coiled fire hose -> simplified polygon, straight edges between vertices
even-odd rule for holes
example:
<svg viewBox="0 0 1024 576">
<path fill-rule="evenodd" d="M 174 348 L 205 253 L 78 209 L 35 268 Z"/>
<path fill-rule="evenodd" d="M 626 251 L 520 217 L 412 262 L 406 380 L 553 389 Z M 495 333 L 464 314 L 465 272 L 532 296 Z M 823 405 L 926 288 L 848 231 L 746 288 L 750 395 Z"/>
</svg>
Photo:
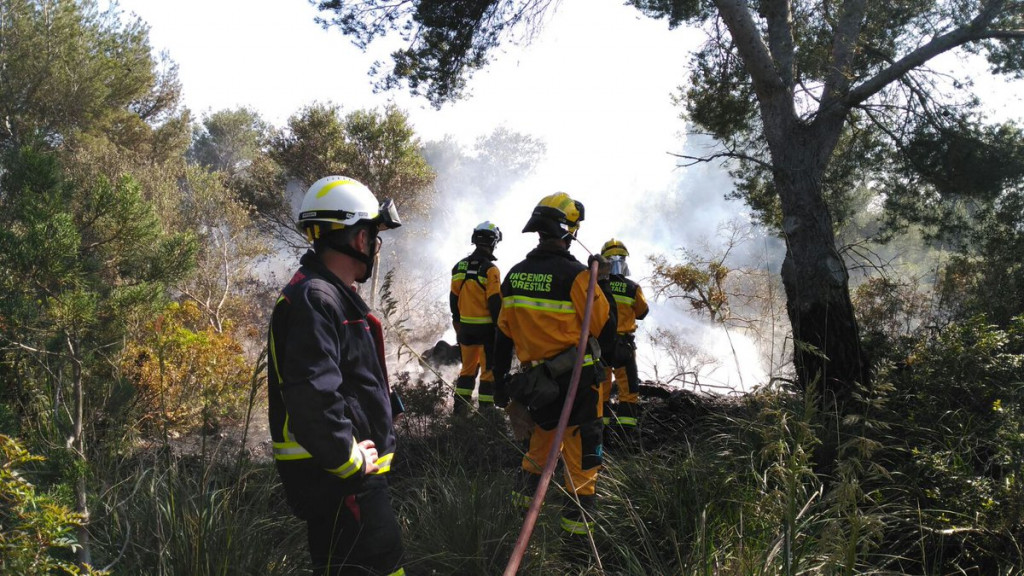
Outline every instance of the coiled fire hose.
<svg viewBox="0 0 1024 576">
<path fill-rule="evenodd" d="M 586 353 L 586 347 L 589 337 L 589 327 L 598 274 L 598 262 L 595 260 L 590 263 L 590 274 L 587 297 L 577 350 L 578 354 L 573 369 L 569 386 L 556 429 L 555 437 L 548 455 L 535 493 L 528 510 L 509 561 L 503 573 L 504 576 L 515 576 L 524 555 L 537 520 L 544 498 L 561 451 L 561 445 L 575 398 Z"/>
</svg>

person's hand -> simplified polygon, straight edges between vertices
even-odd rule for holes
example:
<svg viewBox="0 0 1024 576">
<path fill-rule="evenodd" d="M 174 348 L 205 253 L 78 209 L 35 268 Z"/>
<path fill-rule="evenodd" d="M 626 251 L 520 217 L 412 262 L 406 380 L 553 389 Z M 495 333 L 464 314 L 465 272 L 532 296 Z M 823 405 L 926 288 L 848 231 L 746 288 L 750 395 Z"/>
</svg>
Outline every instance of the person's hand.
<svg viewBox="0 0 1024 576">
<path fill-rule="evenodd" d="M 363 440 L 357 444 L 358 449 L 363 453 L 364 461 L 364 474 L 369 475 L 378 471 L 379 469 L 377 462 L 379 456 L 375 444 L 372 440 Z"/>
<path fill-rule="evenodd" d="M 610 264 L 606 258 L 598 254 L 593 254 L 588 257 L 588 268 L 592 267 L 595 260 L 598 264 L 598 278 L 603 279 L 607 278 L 610 272 Z"/>
<path fill-rule="evenodd" d="M 456 335 L 456 339 L 460 335 L 461 327 L 461 323 L 458 321 L 453 319 L 452 325 Z"/>
</svg>

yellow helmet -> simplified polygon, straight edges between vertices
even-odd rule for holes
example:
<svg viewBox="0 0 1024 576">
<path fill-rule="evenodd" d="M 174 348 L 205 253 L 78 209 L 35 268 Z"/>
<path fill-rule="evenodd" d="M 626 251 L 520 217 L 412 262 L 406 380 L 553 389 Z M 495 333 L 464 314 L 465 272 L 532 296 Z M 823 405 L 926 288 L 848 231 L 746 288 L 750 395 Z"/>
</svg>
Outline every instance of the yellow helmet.
<svg viewBox="0 0 1024 576">
<path fill-rule="evenodd" d="M 613 256 L 622 256 L 624 257 L 629 255 L 627 248 L 621 241 L 612 238 L 603 245 L 601 251 L 601 255 L 606 258 Z"/>
<path fill-rule="evenodd" d="M 542 198 L 534 210 L 522 232 L 537 232 L 542 235 L 551 236 L 561 239 L 568 237 L 574 237 L 579 227 L 579 223 L 584 220 L 584 207 L 582 203 L 571 198 L 567 193 L 559 192 Z"/>
</svg>

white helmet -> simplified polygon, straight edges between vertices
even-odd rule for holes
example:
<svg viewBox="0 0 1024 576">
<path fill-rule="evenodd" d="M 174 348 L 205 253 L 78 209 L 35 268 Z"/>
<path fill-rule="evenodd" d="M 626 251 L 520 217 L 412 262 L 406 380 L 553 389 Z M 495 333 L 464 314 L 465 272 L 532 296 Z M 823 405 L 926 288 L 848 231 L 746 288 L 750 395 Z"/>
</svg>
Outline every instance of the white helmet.
<svg viewBox="0 0 1024 576">
<path fill-rule="evenodd" d="M 379 204 L 373 194 L 366 186 L 354 179 L 343 176 L 327 176 L 315 182 L 307 191 L 302 201 L 298 215 L 298 225 L 311 241 L 329 231 L 343 228 L 363 222 L 377 223 L 379 230 L 396 228 L 402 225 L 393 201 L 389 199 Z"/>
<path fill-rule="evenodd" d="M 484 245 L 494 249 L 498 242 L 502 241 L 502 234 L 499 228 L 494 224 L 489 221 L 485 221 L 476 226 L 471 236 L 471 243 L 479 245 Z"/>
</svg>

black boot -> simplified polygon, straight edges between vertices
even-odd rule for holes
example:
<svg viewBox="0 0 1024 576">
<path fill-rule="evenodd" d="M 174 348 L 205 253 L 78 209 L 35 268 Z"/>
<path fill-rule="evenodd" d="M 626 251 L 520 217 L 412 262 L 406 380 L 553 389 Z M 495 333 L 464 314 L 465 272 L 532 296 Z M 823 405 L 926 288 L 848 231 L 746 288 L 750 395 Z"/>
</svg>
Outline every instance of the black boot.
<svg viewBox="0 0 1024 576">
<path fill-rule="evenodd" d="M 455 389 L 453 411 L 453 415 L 457 417 L 469 414 L 472 401 L 472 394 L 475 387 L 475 377 L 471 376 L 459 376 L 455 383 Z"/>
</svg>

